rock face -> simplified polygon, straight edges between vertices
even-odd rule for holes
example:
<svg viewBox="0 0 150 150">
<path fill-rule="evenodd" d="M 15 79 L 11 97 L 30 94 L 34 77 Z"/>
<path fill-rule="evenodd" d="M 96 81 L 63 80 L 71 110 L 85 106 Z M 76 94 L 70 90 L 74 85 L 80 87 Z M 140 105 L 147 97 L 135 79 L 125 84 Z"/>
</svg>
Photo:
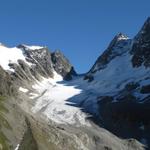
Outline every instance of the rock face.
<svg viewBox="0 0 150 150">
<path fill-rule="evenodd" d="M 78 75 L 77 74 L 74 69 L 72 65 L 70 63 L 68 59 L 58 50 L 57 50 L 51 54 L 53 65 L 53 66 L 57 73 L 61 74 L 65 80 L 70 80 L 72 79 L 72 75 L 74 76 Z"/>
<path fill-rule="evenodd" d="M 141 67 L 139 66 L 144 65 L 146 67 L 150 67 L 150 19 L 149 17 L 140 31 L 135 38 L 134 37 L 133 44 L 132 51 L 131 51 L 133 55 L 132 60 L 133 67 Z"/>
<path fill-rule="evenodd" d="M 0 66 L 0 95 L 3 96 L 10 95 L 14 95 L 15 93 L 15 87 L 14 89 L 12 83 L 11 78 L 7 72 Z"/>
<path fill-rule="evenodd" d="M 22 49 L 27 61 L 33 64 L 34 68 L 33 66 L 32 69 L 31 73 L 36 74 L 36 72 L 40 73 L 41 76 L 48 77 L 53 77 L 53 67 L 51 59 L 51 54 L 49 50 L 47 50 L 49 49 L 45 47 L 38 49 L 29 49 L 31 48 L 24 45 L 20 45 L 17 47 Z"/>
<path fill-rule="evenodd" d="M 54 70 L 59 74 L 66 80 L 71 80 L 72 78 L 72 76 L 76 76 L 77 74 L 67 58 L 58 50 L 54 51 L 56 52 L 50 53 L 49 49 L 45 47 L 38 49 L 29 49 L 31 48 L 24 45 L 20 45 L 17 47 L 22 49 L 27 61 L 33 64 L 31 68 L 30 69 L 30 73 L 29 73 L 28 69 L 24 71 L 27 71 L 29 75 L 30 74 L 33 74 L 31 75 L 35 76 L 38 78 L 37 72 L 38 74 L 39 72 L 40 76 L 49 77 L 53 78 L 53 74 Z M 28 68 L 26 67 L 21 67 L 24 68 Z M 21 63 L 23 64 L 22 61 Z"/>
<path fill-rule="evenodd" d="M 33 135 L 31 128 L 30 122 L 29 122 L 26 118 L 27 128 L 25 132 L 22 140 L 18 149 L 21 150 L 28 150 L 26 149 L 31 150 L 38 150 L 38 147 Z"/>
</svg>

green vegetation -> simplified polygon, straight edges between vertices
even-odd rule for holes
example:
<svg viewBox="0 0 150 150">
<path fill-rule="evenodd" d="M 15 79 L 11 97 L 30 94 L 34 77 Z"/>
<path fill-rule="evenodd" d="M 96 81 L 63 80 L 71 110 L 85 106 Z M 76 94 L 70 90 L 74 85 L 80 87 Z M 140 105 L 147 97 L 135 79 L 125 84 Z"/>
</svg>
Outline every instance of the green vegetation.
<svg viewBox="0 0 150 150">
<path fill-rule="evenodd" d="M 2 132 L 0 130 L 0 150 L 9 150 L 9 147 L 7 143 L 8 140 Z"/>
<path fill-rule="evenodd" d="M 0 126 L 4 126 L 6 128 L 11 130 L 12 129 L 7 120 L 0 114 Z"/>
<path fill-rule="evenodd" d="M 4 117 L 4 114 L 9 112 L 7 108 L 6 109 L 3 103 L 6 99 L 6 97 L 2 96 L 0 96 L 0 126 L 3 126 L 8 129 L 12 129 L 8 122 Z"/>
<path fill-rule="evenodd" d="M 27 130 L 25 133 L 22 141 L 20 145 L 19 150 L 38 150 L 37 144 L 34 138 L 31 130 L 29 126 Z"/>
<path fill-rule="evenodd" d="M 3 103 L 6 99 L 6 97 L 2 96 L 0 96 L 0 113 L 4 112 L 7 113 L 9 112 L 8 109 L 5 108 L 3 104 Z"/>
<path fill-rule="evenodd" d="M 0 96 L 0 103 L 6 100 L 6 97 L 2 96 Z"/>
<path fill-rule="evenodd" d="M 8 122 L 5 118 L 4 116 L 6 112 L 7 114 L 9 112 L 7 108 L 5 108 L 4 103 L 4 102 L 6 99 L 6 97 L 2 96 L 0 96 L 0 150 L 9 150 L 10 149 L 8 144 L 8 140 L 2 131 L 1 132 L 2 127 L 6 128 L 7 129 L 12 129 Z"/>
</svg>

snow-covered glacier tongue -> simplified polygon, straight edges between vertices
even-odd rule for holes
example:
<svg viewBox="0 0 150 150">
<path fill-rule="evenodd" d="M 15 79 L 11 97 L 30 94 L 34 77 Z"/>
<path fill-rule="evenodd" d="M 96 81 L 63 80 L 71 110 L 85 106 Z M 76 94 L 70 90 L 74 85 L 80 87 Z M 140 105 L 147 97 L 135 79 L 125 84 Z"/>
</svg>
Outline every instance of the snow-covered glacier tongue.
<svg viewBox="0 0 150 150">
<path fill-rule="evenodd" d="M 63 81 L 63 78 L 55 72 L 54 73 L 54 77 L 53 79 L 49 78 L 50 79 L 44 79 L 41 82 L 34 85 L 33 84 L 33 89 L 34 89 L 36 93 L 28 93 L 32 95 L 38 94 L 34 97 L 31 97 L 31 99 L 36 99 L 36 103 L 33 107 L 32 109 L 33 113 L 42 113 L 48 118 L 52 120 L 57 123 L 62 124 L 72 124 L 78 126 L 87 125 L 85 126 L 90 125 L 90 124 L 87 119 L 88 116 L 84 113 L 82 112 L 81 108 L 77 107 L 74 107 L 70 105 L 68 105 L 72 103 L 66 100 L 68 100 L 73 97 L 80 94 L 82 91 L 82 89 L 80 89 L 72 85 L 66 85 L 65 81 Z"/>
</svg>

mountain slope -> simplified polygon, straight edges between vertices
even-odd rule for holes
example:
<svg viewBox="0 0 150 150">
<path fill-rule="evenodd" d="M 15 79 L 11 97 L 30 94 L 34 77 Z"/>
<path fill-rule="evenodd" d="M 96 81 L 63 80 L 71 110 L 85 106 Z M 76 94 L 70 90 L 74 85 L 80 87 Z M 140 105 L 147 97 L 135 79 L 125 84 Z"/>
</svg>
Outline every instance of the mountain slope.
<svg viewBox="0 0 150 150">
<path fill-rule="evenodd" d="M 150 22 L 148 18 L 140 31 L 134 39 L 123 38 L 125 36 L 120 35 L 123 39 L 115 37 L 111 43 L 116 43 L 110 45 L 106 51 L 99 57 L 95 64 L 92 68 L 87 74 L 84 79 L 92 82 L 89 85 L 94 86 L 98 89 L 99 93 L 97 98 L 99 106 L 99 110 L 103 121 L 104 126 L 112 132 L 119 136 L 126 138 L 134 137 L 145 144 L 149 145 L 150 141 L 149 134 L 150 136 L 149 127 L 149 117 L 150 109 L 149 105 L 150 97 L 150 75 L 149 60 L 150 46 L 149 48 L 150 40 Z"/>
</svg>

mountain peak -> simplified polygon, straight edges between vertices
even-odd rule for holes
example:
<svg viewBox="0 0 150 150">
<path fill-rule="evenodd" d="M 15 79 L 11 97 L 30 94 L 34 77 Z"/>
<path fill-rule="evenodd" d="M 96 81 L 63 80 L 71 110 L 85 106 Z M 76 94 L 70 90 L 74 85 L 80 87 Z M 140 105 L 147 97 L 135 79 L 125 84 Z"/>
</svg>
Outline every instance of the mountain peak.
<svg viewBox="0 0 150 150">
<path fill-rule="evenodd" d="M 148 17 L 141 29 L 135 37 L 136 38 L 134 38 L 136 42 L 143 41 L 143 40 L 146 41 L 148 41 L 146 40 L 150 38 L 149 36 L 150 34 L 150 17 Z"/>
<path fill-rule="evenodd" d="M 148 17 L 143 26 L 137 35 L 135 36 L 134 41 L 132 48 L 132 51 L 131 51 L 133 55 L 132 59 L 132 63 L 134 67 L 140 67 L 142 64 L 147 67 L 150 67 L 150 17 Z"/>
<path fill-rule="evenodd" d="M 148 17 L 143 26 L 141 30 L 146 30 L 150 30 L 150 17 Z M 145 32 L 146 32 L 147 31 L 145 31 Z"/>
<path fill-rule="evenodd" d="M 145 22 L 146 23 L 150 24 L 150 18 L 149 16 Z"/>
<path fill-rule="evenodd" d="M 118 42 L 123 41 L 125 41 L 129 39 L 129 37 L 128 37 L 124 34 L 120 32 L 121 33 L 119 33 L 115 36 L 111 42 L 108 47 L 108 49 L 112 49 L 114 46 L 118 45 Z"/>
<path fill-rule="evenodd" d="M 57 56 L 55 57 L 62 56 L 60 57 L 65 57 L 63 53 L 62 54 L 61 50 L 57 49 L 53 52 L 53 55 Z"/>
<path fill-rule="evenodd" d="M 57 49 L 53 52 L 56 53 L 62 53 L 61 50 Z"/>
<path fill-rule="evenodd" d="M 56 72 L 62 75 L 65 80 L 70 80 L 72 79 L 72 75 L 75 76 L 76 74 L 76 73 L 73 67 L 69 61 L 63 54 L 59 49 L 55 50 L 51 55 L 51 56 L 53 64 L 53 66 Z"/>
<path fill-rule="evenodd" d="M 143 26 L 143 28 L 147 26 L 148 24 L 150 27 L 150 17 L 148 17 L 145 22 Z"/>
<path fill-rule="evenodd" d="M 118 40 L 120 40 L 129 39 L 128 36 L 120 32 L 114 37 Z"/>
<path fill-rule="evenodd" d="M 126 52 L 129 51 L 131 45 L 131 41 L 127 36 L 122 33 L 118 33 L 113 39 L 106 50 L 103 53 L 103 54 L 99 56 L 94 65 L 88 73 L 94 73 L 107 67 L 108 64 L 114 59 L 119 56 L 120 56 Z"/>
</svg>

